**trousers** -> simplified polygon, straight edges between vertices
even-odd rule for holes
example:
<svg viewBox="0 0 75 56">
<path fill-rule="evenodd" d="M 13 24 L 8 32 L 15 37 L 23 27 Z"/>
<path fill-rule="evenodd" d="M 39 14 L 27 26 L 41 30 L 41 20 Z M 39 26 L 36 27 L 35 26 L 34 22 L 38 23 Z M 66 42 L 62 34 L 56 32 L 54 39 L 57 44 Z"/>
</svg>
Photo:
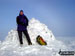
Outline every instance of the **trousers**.
<svg viewBox="0 0 75 56">
<path fill-rule="evenodd" d="M 26 37 L 26 38 L 28 42 L 29 45 L 31 42 L 29 35 L 27 30 L 22 30 L 24 31 L 18 31 L 19 40 L 20 44 L 23 44 L 22 32 L 23 32 Z"/>
</svg>

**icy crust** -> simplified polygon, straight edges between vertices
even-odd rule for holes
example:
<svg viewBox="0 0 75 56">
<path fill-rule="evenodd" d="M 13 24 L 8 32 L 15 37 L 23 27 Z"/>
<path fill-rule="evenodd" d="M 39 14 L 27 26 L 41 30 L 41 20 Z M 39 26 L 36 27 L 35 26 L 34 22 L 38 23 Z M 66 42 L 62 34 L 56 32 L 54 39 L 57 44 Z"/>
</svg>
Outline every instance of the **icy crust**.
<svg viewBox="0 0 75 56">
<path fill-rule="evenodd" d="M 37 20 L 33 18 L 29 21 L 29 26 L 27 28 L 29 34 L 32 42 L 34 44 L 32 46 L 28 46 L 27 43 L 27 41 L 23 33 L 23 40 L 24 44 L 23 47 L 20 47 L 19 42 L 18 35 L 16 30 L 11 30 L 8 34 L 8 35 L 4 41 L 1 43 L 0 41 L 0 56 L 59 56 L 58 52 L 60 48 L 61 49 L 66 49 L 66 46 L 60 41 L 56 40 L 52 32 L 50 32 L 52 31 L 48 29 L 46 25 L 41 23 Z M 38 35 L 42 36 L 44 39 L 48 44 L 47 46 L 41 46 L 37 44 L 36 39 L 36 38 Z"/>
</svg>

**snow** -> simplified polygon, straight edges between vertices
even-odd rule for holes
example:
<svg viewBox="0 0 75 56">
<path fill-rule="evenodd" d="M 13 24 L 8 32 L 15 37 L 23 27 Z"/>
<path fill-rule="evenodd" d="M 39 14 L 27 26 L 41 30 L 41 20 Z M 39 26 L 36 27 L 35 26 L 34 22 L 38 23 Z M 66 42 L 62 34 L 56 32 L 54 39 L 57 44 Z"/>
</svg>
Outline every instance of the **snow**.
<svg viewBox="0 0 75 56">
<path fill-rule="evenodd" d="M 29 24 L 27 28 L 29 34 L 32 42 L 34 44 L 30 46 L 27 45 L 27 41 L 23 33 L 23 39 L 24 45 L 21 47 L 19 43 L 18 36 L 16 29 L 12 29 L 9 33 L 8 31 L 8 36 L 6 38 L 2 43 L 0 40 L 0 56 L 60 56 L 58 53 L 60 49 L 64 49 L 62 50 L 66 49 L 66 47 L 64 43 L 60 41 L 56 40 L 56 39 L 51 30 L 49 30 L 47 26 L 34 18 L 32 18 L 29 22 Z M 42 36 L 45 41 L 46 41 L 48 45 L 46 46 L 41 46 L 37 44 L 36 39 L 36 38 L 38 35 Z"/>
<path fill-rule="evenodd" d="M 69 51 L 71 51 L 69 50 L 75 51 L 75 37 L 56 37 L 56 38 L 64 43 L 67 47 Z"/>
</svg>

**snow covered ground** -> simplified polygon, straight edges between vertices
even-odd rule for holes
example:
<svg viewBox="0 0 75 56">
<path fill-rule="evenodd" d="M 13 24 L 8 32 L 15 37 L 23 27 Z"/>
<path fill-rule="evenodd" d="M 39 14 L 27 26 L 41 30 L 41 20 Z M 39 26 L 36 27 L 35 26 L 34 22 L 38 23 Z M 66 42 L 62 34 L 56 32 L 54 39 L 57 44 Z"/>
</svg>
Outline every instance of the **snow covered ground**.
<svg viewBox="0 0 75 56">
<path fill-rule="evenodd" d="M 75 51 L 75 37 L 57 37 L 55 38 L 61 41 L 66 45 L 69 50 L 71 50 Z"/>
<path fill-rule="evenodd" d="M 45 24 L 43 24 L 39 21 L 33 18 L 32 18 L 29 23 L 29 26 L 27 27 L 29 35 L 30 35 L 31 40 L 33 44 L 34 45 L 28 46 L 27 43 L 25 36 L 23 34 L 23 39 L 24 45 L 21 47 L 19 43 L 18 36 L 16 29 L 12 29 L 8 34 L 8 35 L 4 41 L 2 43 L 0 40 L 0 56 L 60 56 L 58 53 L 60 49 L 64 50 L 68 50 L 67 46 L 61 41 L 57 40 L 54 36 L 51 30 L 49 30 Z M 37 44 L 36 39 L 36 38 L 38 35 L 42 36 L 45 41 L 46 41 L 48 45 L 46 46 L 41 46 Z"/>
</svg>

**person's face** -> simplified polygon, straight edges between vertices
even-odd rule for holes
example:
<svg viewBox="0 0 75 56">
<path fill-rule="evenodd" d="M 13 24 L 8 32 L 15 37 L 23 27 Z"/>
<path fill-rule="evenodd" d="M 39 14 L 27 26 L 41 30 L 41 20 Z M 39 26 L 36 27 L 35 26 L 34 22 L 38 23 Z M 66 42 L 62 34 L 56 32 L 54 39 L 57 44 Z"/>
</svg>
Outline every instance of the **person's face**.
<svg viewBox="0 0 75 56">
<path fill-rule="evenodd" d="M 20 15 L 23 15 L 23 12 L 20 12 Z"/>
</svg>

